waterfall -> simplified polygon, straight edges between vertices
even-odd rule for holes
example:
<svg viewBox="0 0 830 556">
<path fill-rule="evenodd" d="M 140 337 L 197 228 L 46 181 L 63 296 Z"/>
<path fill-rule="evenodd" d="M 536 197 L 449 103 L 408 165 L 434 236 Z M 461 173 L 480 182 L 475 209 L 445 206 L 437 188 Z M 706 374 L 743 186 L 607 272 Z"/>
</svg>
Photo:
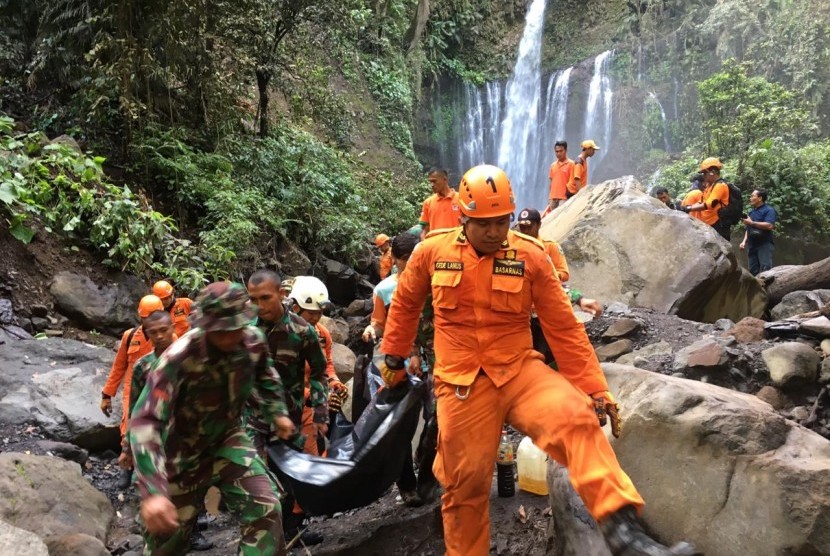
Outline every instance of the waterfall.
<svg viewBox="0 0 830 556">
<path fill-rule="evenodd" d="M 555 115 L 552 133 L 554 141 L 564 139 L 565 131 L 565 125 L 567 113 L 567 106 L 571 73 L 573 68 L 569 68 L 556 74 L 556 78 L 553 93 L 549 98 L 546 107 L 546 113 L 553 111 Z"/>
<path fill-rule="evenodd" d="M 664 150 L 667 152 L 671 152 L 671 148 L 669 138 L 669 132 L 667 118 L 665 111 L 663 107 L 658 98 L 654 92 L 649 92 L 648 94 L 650 99 L 655 103 L 659 110 L 662 120 L 663 134 Z"/>
<path fill-rule="evenodd" d="M 459 151 L 459 168 L 470 167 L 481 163 L 485 160 L 484 147 L 484 110 L 481 91 L 469 83 L 464 85 L 464 100 L 467 108 L 466 115 L 462 125 L 462 136 L 466 138 Z"/>
<path fill-rule="evenodd" d="M 547 195 L 547 180 L 540 181 L 536 175 L 537 159 L 539 153 L 538 124 L 541 84 L 540 68 L 542 36 L 546 0 L 533 0 L 527 12 L 526 25 L 520 42 L 518 58 L 512 74 L 507 84 L 505 113 L 498 151 L 498 164 L 510 177 L 516 197 L 517 210 L 527 206 L 543 206 Z"/>
<path fill-rule="evenodd" d="M 598 142 L 601 149 L 593 157 L 593 169 L 589 175 L 589 182 L 596 174 L 596 170 L 609 149 L 612 125 L 612 106 L 613 92 L 610 78 L 607 73 L 608 66 L 613 56 L 613 51 L 609 50 L 597 56 L 594 62 L 594 71 L 589 87 L 588 101 L 585 116 L 583 139 L 593 139 Z"/>
</svg>

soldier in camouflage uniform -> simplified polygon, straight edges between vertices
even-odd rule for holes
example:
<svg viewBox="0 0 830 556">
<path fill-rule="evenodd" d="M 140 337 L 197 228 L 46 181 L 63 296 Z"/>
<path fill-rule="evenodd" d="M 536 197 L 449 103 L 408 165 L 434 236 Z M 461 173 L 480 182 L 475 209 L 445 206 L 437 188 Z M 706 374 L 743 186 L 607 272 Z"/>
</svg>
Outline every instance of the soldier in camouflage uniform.
<svg viewBox="0 0 830 556">
<path fill-rule="evenodd" d="M 196 299 L 197 314 L 192 330 L 164 353 L 148 376 L 146 385 L 136 403 L 129 429 L 129 437 L 138 478 L 137 485 L 142 499 L 141 515 L 145 528 L 145 556 L 177 556 L 185 553 L 198 511 L 208 487 L 218 486 L 228 507 L 241 522 L 241 537 L 238 554 L 245 556 L 285 555 L 285 548 L 277 489 L 241 424 L 242 409 L 249 399 L 254 400 L 266 419 L 273 420 L 281 438 L 287 438 L 295 432 L 285 404 L 281 381 L 272 364 L 264 336 L 251 323 L 255 313 L 247 304 L 247 293 L 240 284 L 222 282 L 208 285 Z"/>
<path fill-rule="evenodd" d="M 269 351 L 285 388 L 289 415 L 298 432 L 292 442 L 297 449 L 302 450 L 305 440 L 299 433 L 302 428 L 302 415 L 305 402 L 305 364 L 310 366 L 310 391 L 308 400 L 313 412 L 313 419 L 316 433 L 326 434 L 328 417 L 327 401 L 329 392 L 325 373 L 327 362 L 314 327 L 285 307 L 282 302 L 284 296 L 279 275 L 272 270 L 259 270 L 252 275 L 248 283 L 248 294 L 251 301 L 259 310 L 257 325 L 266 336 Z M 271 427 L 259 417 L 258 412 L 254 410 L 246 413 L 246 425 L 257 449 L 263 450 L 267 443 L 274 440 Z"/>
</svg>

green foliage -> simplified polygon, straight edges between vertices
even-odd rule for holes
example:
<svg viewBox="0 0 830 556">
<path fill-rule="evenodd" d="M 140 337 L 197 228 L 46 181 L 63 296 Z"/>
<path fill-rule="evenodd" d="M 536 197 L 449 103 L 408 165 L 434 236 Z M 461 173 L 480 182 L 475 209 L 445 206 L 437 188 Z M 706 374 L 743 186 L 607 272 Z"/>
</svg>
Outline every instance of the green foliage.
<svg viewBox="0 0 830 556">
<path fill-rule="evenodd" d="M 361 65 L 364 74 L 370 91 L 377 102 L 380 110 L 378 121 L 381 128 L 390 138 L 394 147 L 400 152 L 412 160 L 416 160 L 412 144 L 411 126 L 414 101 L 405 62 L 401 56 L 394 66 L 384 65 L 375 60 L 364 60 Z"/>
<path fill-rule="evenodd" d="M 814 136 L 817 130 L 808 111 L 803 108 L 797 96 L 780 85 L 768 81 L 762 77 L 750 77 L 751 64 L 730 60 L 723 64 L 722 71 L 699 83 L 698 87 L 700 108 L 703 115 L 702 127 L 708 139 L 708 150 L 721 156 L 737 158 L 740 172 L 750 147 L 762 139 L 774 137 L 787 141 L 800 141 Z"/>
<path fill-rule="evenodd" d="M 651 185 L 655 187 L 666 187 L 669 191 L 673 199 L 682 198 L 691 188 L 691 177 L 698 171 L 699 160 L 695 157 L 687 155 L 670 165 L 664 166 L 659 169 L 659 174 Z"/>
</svg>

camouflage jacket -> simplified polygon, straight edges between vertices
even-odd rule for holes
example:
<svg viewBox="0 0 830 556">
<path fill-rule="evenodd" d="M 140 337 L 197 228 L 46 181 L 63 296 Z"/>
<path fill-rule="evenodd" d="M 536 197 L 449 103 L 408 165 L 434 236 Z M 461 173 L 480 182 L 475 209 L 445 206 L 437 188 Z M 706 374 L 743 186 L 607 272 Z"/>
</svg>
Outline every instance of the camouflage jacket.
<svg viewBox="0 0 830 556">
<path fill-rule="evenodd" d="M 248 326 L 244 330 L 243 346 L 235 352 L 224 353 L 209 345 L 202 330 L 197 328 L 182 337 L 164 353 L 147 376 L 147 381 L 134 407 L 128 434 L 138 478 L 138 488 L 142 498 L 155 494 L 167 495 L 169 482 L 198 485 L 202 477 L 209 476 L 216 456 L 228 457 L 223 450 L 228 439 L 241 433 L 241 415 L 243 407 L 250 398 L 269 421 L 288 414 L 281 380 L 273 366 L 263 334 L 257 328 Z"/>
<path fill-rule="evenodd" d="M 276 323 L 267 323 L 260 320 L 257 325 L 266 334 L 269 351 L 285 388 L 289 412 L 293 414 L 302 411 L 305 399 L 305 366 L 307 362 L 310 369 L 310 387 L 309 402 L 314 411 L 314 423 L 328 423 L 328 411 L 327 407 L 328 387 L 326 372 L 327 361 L 320 345 L 319 338 L 313 326 L 291 311 L 286 310 L 280 321 Z"/>
<path fill-rule="evenodd" d="M 133 368 L 130 393 L 128 418 L 132 416 L 136 403 L 144 388 L 149 373 L 155 366 L 159 359 L 155 352 L 152 352 L 137 361 Z M 131 453 L 128 437 L 125 435 L 122 439 L 122 451 L 126 453 Z"/>
</svg>

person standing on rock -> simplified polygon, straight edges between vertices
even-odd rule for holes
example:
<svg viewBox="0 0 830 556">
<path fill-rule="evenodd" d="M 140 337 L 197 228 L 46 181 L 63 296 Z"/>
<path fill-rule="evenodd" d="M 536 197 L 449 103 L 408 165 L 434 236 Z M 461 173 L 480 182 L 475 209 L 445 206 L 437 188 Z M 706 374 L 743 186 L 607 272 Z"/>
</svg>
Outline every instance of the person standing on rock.
<svg viewBox="0 0 830 556">
<path fill-rule="evenodd" d="M 135 462 L 138 490 L 142 500 L 140 513 L 144 526 L 145 556 L 171 556 L 184 554 L 206 492 L 211 485 L 218 488 L 226 505 L 240 522 L 241 534 L 238 552 L 242 556 L 286 555 L 277 488 L 242 425 L 241 414 L 246 403 L 254 402 L 265 418 L 273 422 L 280 438 L 289 438 L 294 432 L 294 426 L 289 417 L 281 381 L 271 361 L 264 335 L 252 324 L 255 310 L 248 305 L 248 297 L 243 285 L 218 281 L 204 288 L 195 301 L 196 315 L 191 332 L 179 340 L 165 352 L 147 377 L 147 382 L 136 404 L 129 428 L 129 440 Z"/>
<path fill-rule="evenodd" d="M 424 201 L 418 223 L 424 234 L 432 230 L 457 227 L 460 216 L 457 199 L 458 193 L 449 186 L 447 171 L 434 167 L 428 171 L 428 177 L 433 193 Z"/>
<path fill-rule="evenodd" d="M 747 248 L 750 273 L 754 276 L 772 268 L 772 256 L 774 248 L 773 241 L 773 232 L 777 218 L 777 214 L 774 208 L 766 204 L 768 193 L 762 189 L 754 189 L 749 197 L 749 201 L 752 208 L 747 217 L 742 220 L 746 228 L 744 237 L 739 247 L 742 251 Z"/>
<path fill-rule="evenodd" d="M 463 216 L 462 227 L 433 234 L 415 251 L 399 281 L 381 347 L 386 356 L 380 372 L 390 389 L 406 380 L 405 359 L 410 353 L 425 299 L 432 291 L 435 329 L 435 389 L 440 437 L 434 470 L 445 491 L 442 508 L 446 553 L 450 556 L 484 556 L 490 552 L 489 505 L 494 463 L 504 421 L 531 436 L 535 444 L 569 469 L 571 482 L 600 526 L 613 554 L 660 556 L 691 553 L 687 544 L 667 549 L 645 534 L 637 516 L 643 506 L 642 498 L 621 468 L 600 426 L 610 419 L 614 435 L 620 435 L 619 411 L 583 327 L 576 318 L 540 242 L 509 230 L 516 204 L 508 176 L 498 167 L 484 165 L 471 168 L 460 181 L 459 202 Z M 534 304 L 549 344 L 557 346 L 558 373 L 551 372 L 532 348 L 529 319 Z"/>
<path fill-rule="evenodd" d="M 568 197 L 568 184 L 573 182 L 574 161 L 568 158 L 567 153 L 567 142 L 563 140 L 558 140 L 554 145 L 554 150 L 556 161 L 552 163 L 549 170 L 550 188 L 548 206 L 545 211 L 546 214 L 565 202 Z"/>
<path fill-rule="evenodd" d="M 123 382 L 124 386 L 122 394 L 122 416 L 120 424 L 120 433 L 123 444 L 125 438 L 130 408 L 131 385 L 133 369 L 138 360 L 152 352 L 154 348 L 144 328 L 144 322 L 153 312 L 164 310 L 162 301 L 156 295 L 146 295 L 140 301 L 138 307 L 138 313 L 141 323 L 137 328 L 130 328 L 124 332 L 107 380 L 102 390 L 100 409 L 108 418 L 112 413 L 112 399 Z M 129 488 L 132 474 L 132 470 L 128 468 L 121 470 L 117 486 L 123 490 Z"/>
<path fill-rule="evenodd" d="M 173 320 L 176 335 L 180 337 L 187 333 L 190 328 L 189 316 L 192 308 L 192 300 L 188 298 L 176 297 L 172 286 L 169 282 L 161 280 L 155 283 L 152 288 L 153 294 L 159 297 L 162 301 L 165 310 L 169 312 Z"/>
<path fill-rule="evenodd" d="M 592 157 L 600 148 L 592 139 L 582 141 L 581 146 L 582 150 L 580 154 L 574 161 L 572 176 L 573 176 L 567 187 L 567 197 L 569 198 L 577 193 L 588 184 L 588 158 Z"/>
<path fill-rule="evenodd" d="M 729 186 L 726 181 L 721 178 L 722 162 L 717 158 L 711 157 L 701 161 L 700 170 L 704 175 L 704 188 L 701 201 L 695 204 L 682 207 L 683 211 L 689 213 L 699 213 L 698 219 L 710 226 L 726 240 L 730 240 L 731 227 L 728 223 L 720 221 L 719 210 L 729 205 Z"/>
<path fill-rule="evenodd" d="M 382 280 L 389 276 L 392 271 L 394 265 L 391 253 L 391 243 L 388 235 L 381 233 L 376 236 L 375 243 L 381 254 L 379 265 L 379 275 Z"/>
<path fill-rule="evenodd" d="M 322 324 L 321 320 L 324 310 L 331 305 L 325 284 L 317 278 L 312 276 L 300 276 L 295 279 L 289 294 L 292 311 L 313 327 L 317 333 L 321 348 L 325 356 L 326 362 L 325 373 L 330 393 L 328 398 L 329 410 L 334 405 L 342 404 L 348 396 L 348 391 L 346 387 L 339 379 L 335 371 L 332 353 L 332 338 L 328 329 Z M 320 455 L 317 444 L 313 421 L 313 413 L 310 401 L 310 384 L 311 366 L 306 362 L 305 369 L 305 403 L 303 411 L 302 432 L 307 438 L 304 447 L 304 452 L 310 455 Z"/>
<path fill-rule="evenodd" d="M 326 435 L 329 417 L 327 401 L 329 393 L 326 377 L 327 362 L 314 327 L 298 315 L 287 309 L 283 302 L 287 287 L 281 288 L 281 277 L 272 270 L 262 269 L 253 273 L 248 282 L 248 294 L 251 303 L 258 308 L 259 314 L 257 325 L 266 336 L 268 348 L 286 391 L 289 415 L 296 428 L 296 433 L 291 440 L 292 447 L 302 452 L 306 444 L 315 443 L 318 435 Z M 269 421 L 264 421 L 256 410 L 250 410 L 246 412 L 246 428 L 256 447 L 263 455 L 267 445 L 277 440 Z M 291 499 L 286 499 L 286 505 L 291 505 L 293 510 L 284 512 L 283 521 L 287 538 L 293 538 L 298 533 L 304 519 L 303 510 Z M 301 537 L 303 544 L 310 545 L 319 544 L 323 539 L 321 534 L 306 530 Z M 309 437 L 303 435 L 303 415 L 307 405 L 311 413 L 312 426 Z M 302 280 L 298 277 L 290 286 L 293 293 L 298 286 L 302 289 Z"/>
</svg>

